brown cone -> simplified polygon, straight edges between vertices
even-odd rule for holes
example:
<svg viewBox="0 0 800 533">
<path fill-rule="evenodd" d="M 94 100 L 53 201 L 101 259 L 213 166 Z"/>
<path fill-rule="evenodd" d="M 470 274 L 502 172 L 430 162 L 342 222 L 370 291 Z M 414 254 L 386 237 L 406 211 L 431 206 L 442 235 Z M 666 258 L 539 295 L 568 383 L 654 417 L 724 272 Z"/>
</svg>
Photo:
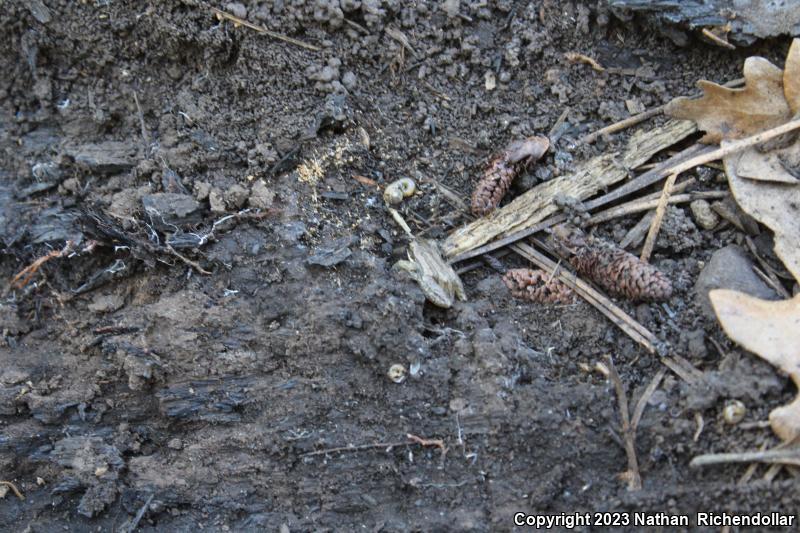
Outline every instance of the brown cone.
<svg viewBox="0 0 800 533">
<path fill-rule="evenodd" d="M 520 269 L 511 269 L 503 277 L 503 281 L 515 297 L 537 303 L 546 304 L 565 304 L 574 303 L 576 299 L 573 291 L 561 281 L 542 270 Z"/>
<path fill-rule="evenodd" d="M 672 293 L 671 281 L 658 269 L 611 243 L 585 234 L 576 227 L 561 225 L 553 229 L 553 244 L 558 253 L 565 257 L 578 273 L 590 279 L 610 294 L 634 301 L 660 301 L 668 299 Z"/>
</svg>

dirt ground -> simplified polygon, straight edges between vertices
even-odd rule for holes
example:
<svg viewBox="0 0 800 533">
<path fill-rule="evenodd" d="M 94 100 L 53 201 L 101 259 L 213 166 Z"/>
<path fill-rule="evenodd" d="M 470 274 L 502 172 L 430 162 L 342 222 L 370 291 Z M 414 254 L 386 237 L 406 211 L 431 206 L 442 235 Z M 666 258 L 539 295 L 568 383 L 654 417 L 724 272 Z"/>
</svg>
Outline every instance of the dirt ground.
<svg viewBox="0 0 800 533">
<path fill-rule="evenodd" d="M 664 29 L 641 17 L 620 21 L 601 2 L 523 1 L 406 2 L 382 0 L 252 2 L 218 7 L 311 45 L 313 50 L 219 20 L 203 2 L 33 0 L 5 3 L 0 14 L 0 150 L 0 279 L 9 280 L 32 260 L 75 240 L 75 251 L 47 262 L 24 289 L 3 288 L 0 322 L 0 480 L 12 481 L 26 498 L 0 498 L 0 529 L 7 531 L 512 531 L 514 513 L 595 511 L 734 512 L 796 511 L 800 486 L 785 472 L 766 482 L 762 466 L 749 483 L 737 484 L 747 464 L 689 469 L 690 458 L 702 453 L 751 450 L 776 443 L 769 429 L 754 423 L 794 393 L 787 379 L 730 343 L 694 296 L 693 285 L 714 251 L 743 239 L 736 228 L 698 229 L 685 206 L 674 209 L 652 261 L 672 279 L 676 292 L 666 304 L 618 303 L 664 341 L 666 353 L 685 357 L 704 373 L 703 385 L 691 386 L 671 372 L 653 396 L 638 431 L 637 448 L 644 490 L 630 493 L 616 476 L 626 468 L 613 389 L 600 373 L 585 370 L 611 353 L 629 391 L 637 398 L 662 365 L 587 304 L 544 306 L 513 300 L 494 271 L 483 266 L 464 275 L 469 300 L 448 310 L 432 307 L 414 283 L 390 267 L 405 254 L 407 239 L 387 213 L 378 187 L 404 176 L 416 179 L 421 193 L 399 207 L 415 232 L 439 239 L 468 220 L 436 184 L 467 198 L 490 153 L 517 137 L 548 133 L 564 113 L 558 140 L 543 160 L 516 181 L 514 194 L 569 171 L 582 160 L 620 145 L 631 132 L 576 149 L 580 135 L 692 91 L 696 78 L 724 81 L 739 77 L 743 57 L 760 53 L 781 65 L 789 40 L 762 41 L 736 52 L 707 44 L 689 32 L 689 46 L 677 47 Z M 84 247 L 99 230 L 86 224 L 88 209 L 135 239 L 127 245 Z M 748 406 L 743 425 L 724 424 L 721 410 L 733 398 Z M 619 240 L 639 219 L 634 216 L 600 226 L 597 234 Z M 564 59 L 567 51 L 588 54 L 610 70 L 601 73 Z M 447 450 L 407 443 L 407 434 L 443 440 Z M 385 376 L 394 363 L 411 370 L 400 385 Z M 724 188 L 711 170 L 697 177 L 708 187 Z M 522 260 L 506 255 L 505 266 L 523 266 Z M 387 444 L 326 453 L 322 449 Z M 705 425 L 696 438 L 698 413 Z"/>
</svg>

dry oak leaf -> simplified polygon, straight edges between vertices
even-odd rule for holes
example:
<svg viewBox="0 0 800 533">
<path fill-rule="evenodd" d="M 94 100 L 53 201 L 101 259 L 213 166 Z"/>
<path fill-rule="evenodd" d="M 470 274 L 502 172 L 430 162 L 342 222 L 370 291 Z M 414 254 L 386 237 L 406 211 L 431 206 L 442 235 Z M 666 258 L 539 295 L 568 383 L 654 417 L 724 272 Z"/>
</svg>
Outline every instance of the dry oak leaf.
<svg viewBox="0 0 800 533">
<path fill-rule="evenodd" d="M 788 374 L 799 389 L 800 387 L 800 294 L 789 300 L 777 301 L 762 300 L 737 291 L 722 289 L 716 289 L 709 292 L 710 300 L 718 319 L 727 335 L 740 345 Z M 800 395 L 790 403 L 774 409 L 769 416 L 770 425 L 775 433 L 786 443 L 800 437 Z"/>
<path fill-rule="evenodd" d="M 785 98 L 790 108 L 793 115 L 800 113 L 800 39 L 795 38 L 793 41 L 786 58 L 783 78 Z"/>
<path fill-rule="evenodd" d="M 784 156 L 787 150 L 776 150 L 765 153 L 760 152 L 757 148 L 751 148 L 742 152 L 738 165 L 737 171 L 739 176 L 756 180 L 792 184 L 799 184 L 798 180 L 787 168 Z M 796 143 L 790 149 L 796 150 L 800 145 Z"/>
<path fill-rule="evenodd" d="M 705 93 L 700 99 L 676 98 L 667 105 L 665 112 L 675 118 L 693 120 L 701 130 L 706 132 L 702 142 L 711 144 L 733 139 L 743 138 L 780 125 L 790 120 L 800 106 L 800 39 L 794 39 L 787 57 L 786 68 L 782 70 L 762 57 L 748 57 L 744 64 L 745 87 L 740 89 L 730 89 L 706 80 L 699 81 L 698 85 Z"/>
<path fill-rule="evenodd" d="M 800 247 L 797 242 L 800 237 L 800 183 L 784 183 L 746 179 L 740 175 L 741 162 L 752 156 L 750 151 L 725 156 L 724 163 L 730 189 L 738 205 L 748 214 L 774 232 L 774 251 L 795 279 L 800 280 Z M 800 159 L 800 140 L 787 149 L 780 151 L 786 160 Z"/>
</svg>

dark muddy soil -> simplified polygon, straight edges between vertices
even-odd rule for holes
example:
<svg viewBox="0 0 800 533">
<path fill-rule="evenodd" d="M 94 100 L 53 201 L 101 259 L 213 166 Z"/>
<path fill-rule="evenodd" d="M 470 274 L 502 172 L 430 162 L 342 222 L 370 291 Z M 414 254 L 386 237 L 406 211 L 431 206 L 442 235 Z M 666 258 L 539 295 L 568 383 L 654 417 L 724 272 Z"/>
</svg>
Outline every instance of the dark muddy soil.
<svg viewBox="0 0 800 533">
<path fill-rule="evenodd" d="M 613 388 L 592 365 L 611 353 L 634 399 L 663 365 L 585 303 L 545 307 L 513 300 L 493 269 L 480 268 L 464 275 L 469 300 L 445 311 L 431 306 L 414 283 L 390 269 L 405 253 L 407 240 L 384 208 L 379 187 L 401 177 L 415 178 L 421 192 L 399 207 L 414 232 L 438 239 L 467 220 L 441 186 L 467 199 L 489 154 L 517 137 L 548 133 L 564 114 L 553 149 L 514 184 L 516 194 L 624 141 L 629 132 L 575 149 L 580 135 L 693 90 L 695 79 L 736 79 L 744 56 L 760 53 L 780 64 L 789 42 L 779 40 L 729 52 L 693 37 L 680 49 L 660 26 L 641 18 L 619 21 L 600 2 L 523 2 L 277 1 L 215 6 L 314 46 L 313 51 L 216 18 L 208 4 L 192 1 L 152 2 L 34 0 L 6 2 L 0 12 L 0 150 L 0 278 L 7 280 L 34 260 L 73 241 L 73 250 L 47 262 L 21 290 L 3 283 L 0 322 L 0 479 L 13 482 L 26 498 L 0 498 L 0 529 L 18 531 L 242 531 L 510 531 L 515 511 L 796 512 L 800 488 L 785 471 L 767 482 L 760 467 L 749 484 L 737 484 L 748 465 L 689 469 L 688 462 L 699 453 L 749 450 L 776 443 L 768 427 L 756 423 L 794 393 L 786 378 L 728 341 L 692 288 L 714 252 L 745 237 L 736 227 L 700 230 L 686 205 L 671 210 L 653 259 L 676 286 L 667 304 L 619 304 L 660 337 L 668 354 L 683 356 L 704 373 L 698 386 L 669 373 L 650 401 L 639 428 L 637 446 L 644 490 L 630 493 L 617 477 L 626 467 Z M 640 218 L 632 217 L 598 227 L 597 234 L 619 241 Z M 743 424 L 726 425 L 720 413 L 735 398 L 748 407 Z M 602 73 L 564 59 L 567 51 L 587 54 L 609 69 Z M 443 440 L 447 449 L 408 443 L 407 435 Z M 386 378 L 394 363 L 410 369 L 401 385 Z M 721 187 L 713 170 L 697 177 L 705 187 Z M 523 266 L 522 260 L 505 256 L 505 266 Z"/>
</svg>

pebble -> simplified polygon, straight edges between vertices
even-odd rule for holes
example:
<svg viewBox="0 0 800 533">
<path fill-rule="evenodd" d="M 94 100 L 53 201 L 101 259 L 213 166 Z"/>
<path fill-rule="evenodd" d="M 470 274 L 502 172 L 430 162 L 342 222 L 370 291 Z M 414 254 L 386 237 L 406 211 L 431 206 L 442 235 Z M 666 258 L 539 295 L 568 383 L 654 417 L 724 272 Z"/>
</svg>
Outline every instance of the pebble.
<svg viewBox="0 0 800 533">
<path fill-rule="evenodd" d="M 696 223 L 705 230 L 712 230 L 719 223 L 719 217 L 711 208 L 710 204 L 705 200 L 700 199 L 691 202 L 690 207 L 691 210 Z"/>
<path fill-rule="evenodd" d="M 341 82 L 349 91 L 355 88 L 357 81 L 356 75 L 351 71 L 346 71 L 342 77 Z"/>
<path fill-rule="evenodd" d="M 173 193 L 155 193 L 144 195 L 141 200 L 146 213 L 157 227 L 174 229 L 173 226 L 200 222 L 202 218 L 202 209 L 198 201 L 190 195 Z"/>
<path fill-rule="evenodd" d="M 226 211 L 225 204 L 222 193 L 218 189 L 214 188 L 209 192 L 208 197 L 211 211 L 217 213 L 222 213 Z"/>
<path fill-rule="evenodd" d="M 224 194 L 224 199 L 227 206 L 231 209 L 240 209 L 247 201 L 250 194 L 246 188 L 238 184 L 235 184 L 227 189 Z"/>
<path fill-rule="evenodd" d="M 735 245 L 729 245 L 715 252 L 701 272 L 694 286 L 695 296 L 695 302 L 709 319 L 716 320 L 708 295 L 710 290 L 720 288 L 736 290 L 762 299 L 775 300 L 778 296 L 753 270 L 753 263 L 741 248 Z"/>
<path fill-rule="evenodd" d="M 262 209 L 267 209 L 271 207 L 273 203 L 275 195 L 275 192 L 267 187 L 263 180 L 258 180 L 253 184 L 248 202 L 251 207 Z"/>
<path fill-rule="evenodd" d="M 242 3 L 236 2 L 228 2 L 225 7 L 226 11 L 235 16 L 244 20 L 247 16 L 247 9 Z"/>
</svg>

